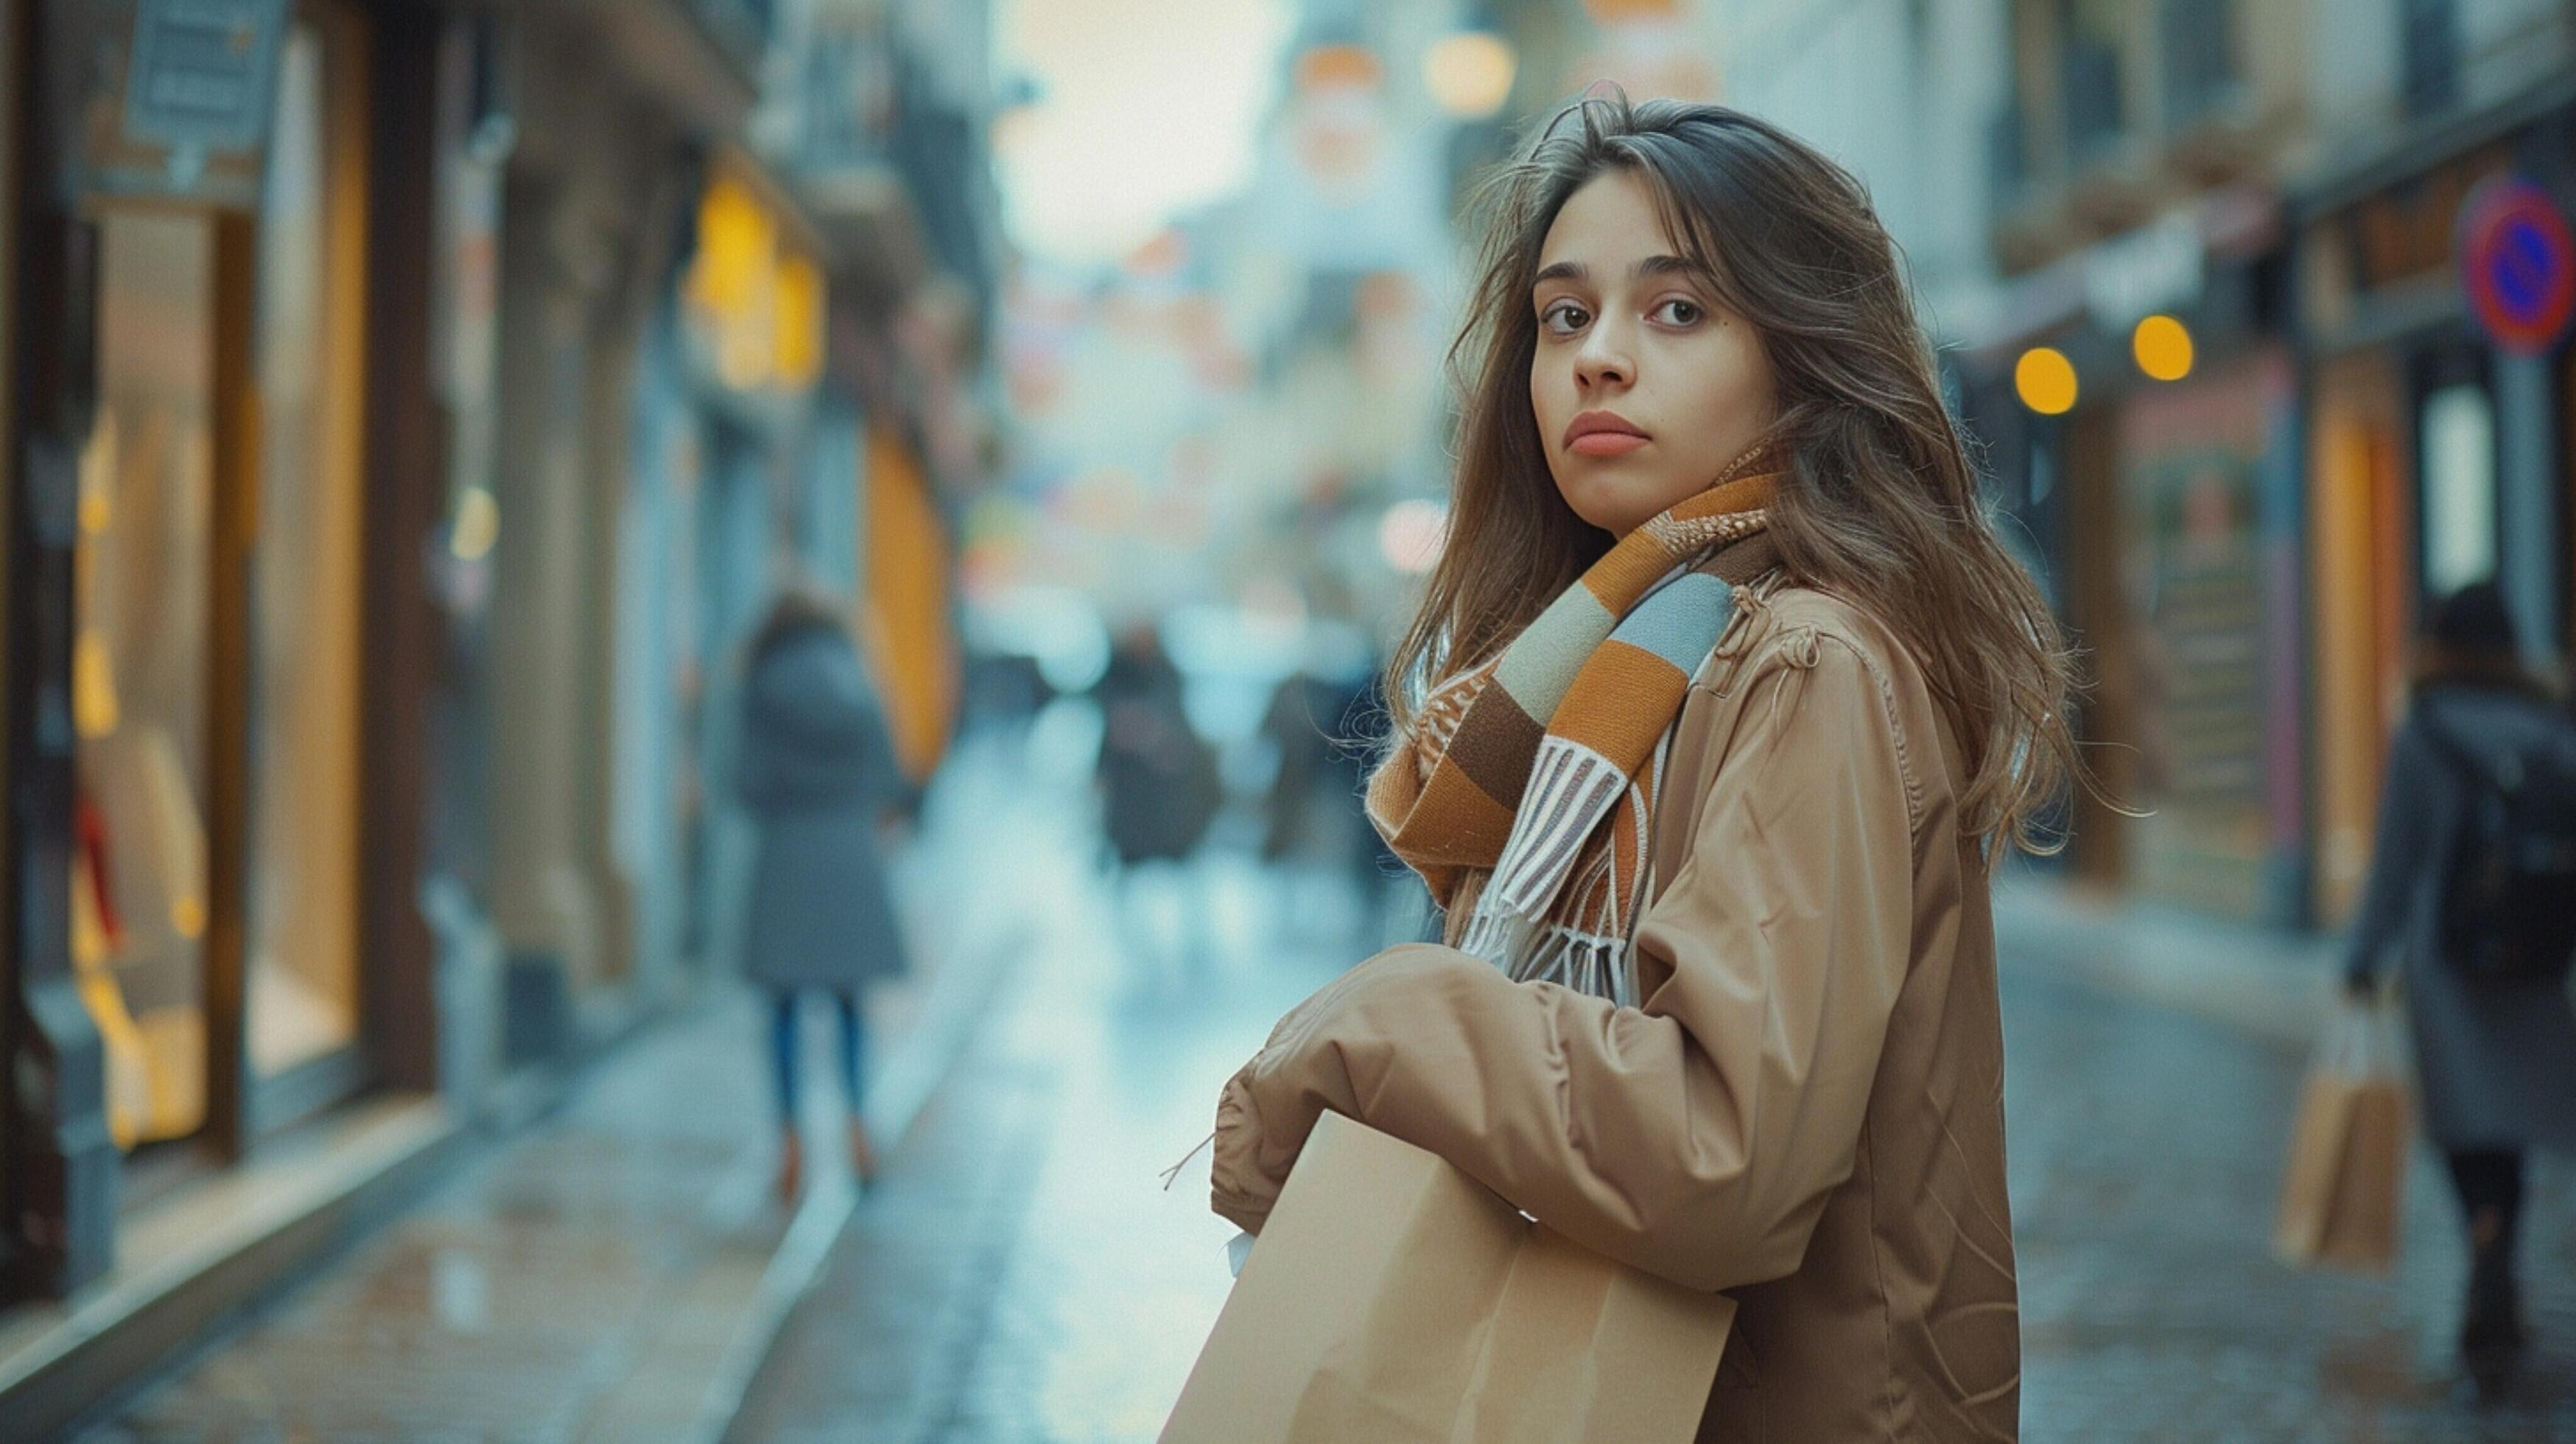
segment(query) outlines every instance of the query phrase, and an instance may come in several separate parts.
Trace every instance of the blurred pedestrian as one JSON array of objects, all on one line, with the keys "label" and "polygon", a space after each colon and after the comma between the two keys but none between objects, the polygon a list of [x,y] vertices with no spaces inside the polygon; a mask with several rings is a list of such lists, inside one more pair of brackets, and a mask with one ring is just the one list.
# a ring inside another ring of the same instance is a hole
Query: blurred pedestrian
[{"label": "blurred pedestrian", "polygon": [[1341,719],[1356,697],[1352,689],[1302,666],[1275,685],[1264,715],[1260,733],[1278,755],[1267,798],[1264,835],[1260,850],[1263,861],[1277,866],[1327,847],[1334,821],[1332,807],[1337,795],[1356,809],[1360,785],[1335,749]]},{"label": "blurred pedestrian", "polygon": [[784,588],[746,650],[739,788],[759,830],[743,956],[745,977],[771,993],[772,1052],[781,1135],[778,1192],[791,1202],[802,1188],[798,1003],[802,994],[820,994],[832,1000],[839,1024],[838,1072],[847,1105],[850,1161],[863,1184],[874,1181],[878,1160],[862,1114],[866,1033],[864,987],[907,966],[879,838],[907,791],[872,687],[836,600],[801,580]]},{"label": "blurred pedestrian", "polygon": [[1200,843],[1223,798],[1214,750],[1195,731],[1183,706],[1182,679],[1150,626],[1138,626],[1119,638],[1098,688],[1103,710],[1103,731],[1098,763],[1106,836],[1122,869],[1149,862],[1186,860]]},{"label": "blurred pedestrian", "polygon": [[2473,1379],[2489,1389],[2503,1382],[2527,1343],[2514,1264],[2527,1152],[2536,1146],[2576,1152],[2576,1010],[2570,1007],[2566,977],[2576,927],[2576,728],[2519,660],[2515,630],[2499,588],[2487,581],[2443,598],[2433,610],[2409,712],[2392,740],[2373,860],[2350,937],[2346,981],[2356,996],[2375,997],[2392,952],[2403,976],[2427,1131],[2446,1159],[2468,1233],[2470,1266],[2459,1344]]},{"label": "blurred pedestrian", "polygon": [[1889,238],[1854,176],[1772,124],[1721,106],[1590,98],[1560,114],[1502,179],[1461,353],[1482,359],[1460,400],[1453,504],[1423,604],[1386,671],[1394,744],[1370,782],[1369,811],[1446,911],[1445,941],[1390,947],[1298,1007],[1221,1094],[1212,1182],[1216,1210],[1257,1233],[1321,1111],[1329,1109],[1435,1152],[1577,1243],[1693,1289],[1731,1292],[1739,1305],[1701,1437],[1996,1439],[2018,1432],[2019,1335],[2001,1109],[2003,1056],[1988,889],[1994,855],[2027,840],[2072,758],[2061,635],[2042,597],[1992,532]]},{"label": "blurred pedestrian", "polygon": [[1362,798],[1369,769],[1383,748],[1385,717],[1375,655],[1362,634],[1356,646],[1343,637],[1318,645],[1304,664],[1276,685],[1261,728],[1278,753],[1278,765],[1269,790],[1262,858],[1282,871],[1279,897],[1283,935],[1313,915],[1314,908],[1302,894],[1299,863],[1319,861],[1329,865],[1328,883],[1355,898],[1354,927],[1374,941],[1382,932],[1393,876],[1403,871],[1363,812]]},{"label": "blurred pedestrian", "polygon": [[[1211,950],[1208,904],[1184,866],[1201,843],[1223,799],[1215,749],[1194,729],[1183,702],[1183,680],[1150,624],[1141,624],[1117,638],[1097,690],[1104,722],[1096,765],[1105,841],[1117,866],[1117,907],[1132,963],[1142,964],[1158,951],[1173,959],[1184,975]],[[1147,879],[1160,874],[1180,912],[1177,950],[1148,948]]]}]

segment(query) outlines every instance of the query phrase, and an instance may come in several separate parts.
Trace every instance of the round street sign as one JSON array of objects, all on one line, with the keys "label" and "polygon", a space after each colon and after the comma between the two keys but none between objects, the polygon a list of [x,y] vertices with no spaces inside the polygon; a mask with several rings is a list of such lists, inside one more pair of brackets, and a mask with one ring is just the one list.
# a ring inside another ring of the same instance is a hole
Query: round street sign
[{"label": "round street sign", "polygon": [[2517,177],[2498,176],[2478,186],[2464,206],[2458,253],[2467,297],[2481,324],[2500,347],[2522,355],[2542,352],[2557,344],[2576,315],[2576,248],[2565,220],[2543,189]]}]

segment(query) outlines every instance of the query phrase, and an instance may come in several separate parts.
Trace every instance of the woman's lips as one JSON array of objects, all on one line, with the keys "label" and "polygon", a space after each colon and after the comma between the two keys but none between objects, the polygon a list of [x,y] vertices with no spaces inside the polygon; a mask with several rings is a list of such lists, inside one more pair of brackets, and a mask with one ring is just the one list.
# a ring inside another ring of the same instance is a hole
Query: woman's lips
[{"label": "woman's lips", "polygon": [[1578,436],[1568,443],[1567,449],[1575,454],[1592,458],[1610,458],[1624,455],[1645,444],[1647,438],[1634,432],[1602,430],[1588,432]]}]

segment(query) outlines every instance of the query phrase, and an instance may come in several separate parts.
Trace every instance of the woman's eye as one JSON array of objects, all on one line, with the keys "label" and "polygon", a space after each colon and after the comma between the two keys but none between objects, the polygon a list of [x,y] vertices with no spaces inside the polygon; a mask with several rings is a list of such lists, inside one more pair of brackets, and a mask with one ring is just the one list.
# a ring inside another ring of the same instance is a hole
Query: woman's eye
[{"label": "woman's eye", "polygon": [[1673,298],[1661,302],[1652,313],[1652,318],[1664,324],[1683,326],[1694,325],[1706,316],[1705,308],[1694,302],[1683,298]]},{"label": "woman's eye", "polygon": [[1589,319],[1589,315],[1579,304],[1569,301],[1559,301],[1545,308],[1541,314],[1541,322],[1552,334],[1560,336],[1570,335],[1579,330]]}]

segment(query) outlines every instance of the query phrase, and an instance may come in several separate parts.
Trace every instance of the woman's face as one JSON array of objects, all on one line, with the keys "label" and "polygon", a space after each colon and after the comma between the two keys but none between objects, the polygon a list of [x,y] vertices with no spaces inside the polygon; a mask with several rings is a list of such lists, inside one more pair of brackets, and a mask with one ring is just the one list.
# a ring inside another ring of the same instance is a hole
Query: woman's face
[{"label": "woman's face", "polygon": [[1665,229],[1648,184],[1636,171],[1609,170],[1580,186],[1564,203],[1544,239],[1531,300],[1539,322],[1530,380],[1532,403],[1553,479],[1572,510],[1591,524],[1619,536],[1706,487],[1764,431],[1777,411],[1772,374],[1763,345],[1748,322],[1724,309]]}]

